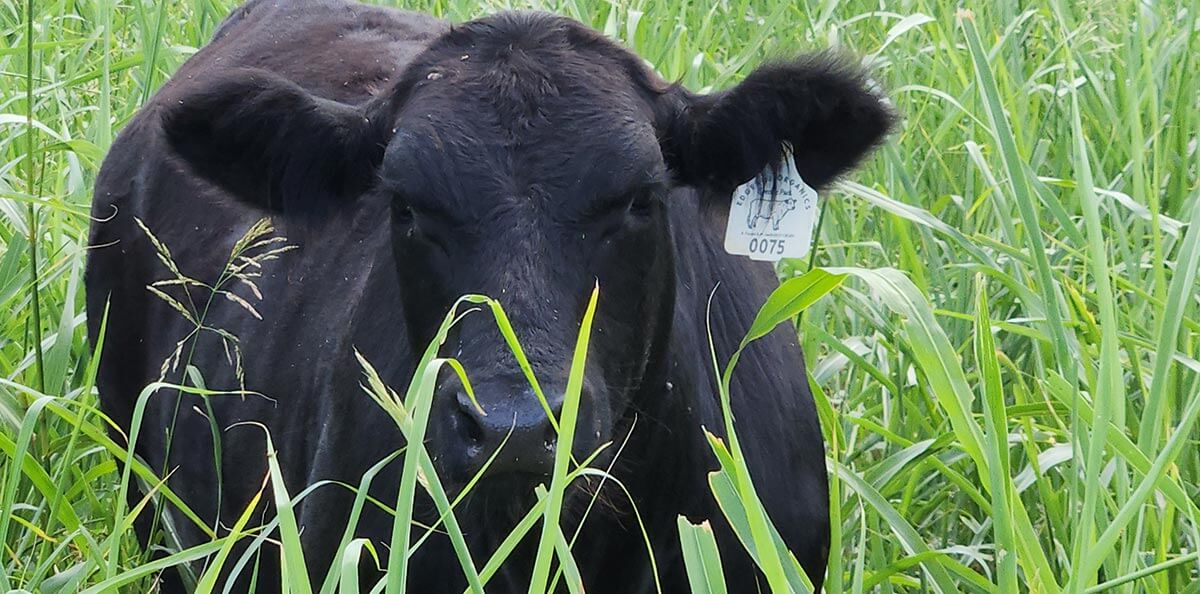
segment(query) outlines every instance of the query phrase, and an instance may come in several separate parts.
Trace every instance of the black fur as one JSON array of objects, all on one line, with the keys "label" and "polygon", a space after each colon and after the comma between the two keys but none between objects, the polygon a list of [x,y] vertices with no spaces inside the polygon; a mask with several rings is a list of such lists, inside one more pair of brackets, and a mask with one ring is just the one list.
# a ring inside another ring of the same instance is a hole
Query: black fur
[{"label": "black fur", "polygon": [[[105,302],[113,303],[97,381],[104,410],[127,431],[135,399],[191,325],[144,287],[169,275],[132,218],[140,218],[167,244],[183,273],[211,282],[221,275],[229,249],[251,223],[268,213],[294,249],[263,267],[259,321],[231,300],[214,300],[204,323],[238,336],[248,389],[266,395],[210,399],[224,454],[216,465],[207,408],[195,397],[165,392],[151,399],[137,451],[154,469],[173,472],[168,484],[208,524],[232,525],[260,485],[266,468],[261,424],[271,431],[289,492],[326,480],[356,484],[367,469],[405,444],[392,421],[361,392],[357,348],[391,386],[402,387],[448,306],[462,293],[485,293],[500,299],[554,408],[559,401],[588,292],[599,281],[600,299],[589,354],[576,446],[579,459],[610,443],[594,464],[610,468],[628,491],[605,485],[574,550],[590,592],[646,592],[654,583],[632,505],[646,524],[666,593],[687,589],[675,526],[678,515],[713,522],[732,593],[766,587],[709,494],[706,475],[716,466],[702,431],[723,427],[708,351],[706,304],[715,286],[711,325],[718,356],[727,359],[776,281],[772,267],[723,253],[721,206],[732,187],[777,161],[783,140],[794,145],[800,172],[818,188],[850,168],[881,140],[893,118],[846,60],[823,54],[760,68],[731,90],[702,97],[658,79],[632,54],[574,21],[540,13],[505,13],[452,27],[430,17],[334,0],[289,3],[257,0],[234,11],[209,45],[193,56],[121,133],[96,182],[92,244],[86,279],[90,336],[95,340]],[[488,315],[476,313],[457,326],[443,354],[462,360],[487,416],[478,415],[449,377],[440,385],[427,438],[440,478],[453,490],[460,489],[507,428],[513,431],[495,466],[458,511],[476,561],[486,559],[530,502],[531,490],[546,469],[547,420]],[[828,510],[823,445],[796,335],[782,328],[750,347],[733,378],[733,407],[756,487],[785,542],[819,585],[828,553]],[[342,532],[353,495],[326,485],[296,506],[313,579],[324,577]],[[436,534],[416,553],[409,586],[416,593],[460,592],[464,586],[447,538]],[[213,390],[239,387],[217,335],[202,333],[190,360]],[[527,542],[488,587],[495,592],[523,591],[532,562]],[[386,544],[391,532],[389,516],[369,504],[356,535]],[[563,528],[573,534],[598,482],[570,489]],[[400,465],[391,463],[375,479],[370,494],[389,505],[395,498]],[[278,586],[277,557],[270,548],[259,563],[259,592]],[[185,546],[207,540],[184,516],[167,509]],[[437,519],[430,501],[420,500],[418,520]],[[176,427],[168,456],[167,427]]]}]

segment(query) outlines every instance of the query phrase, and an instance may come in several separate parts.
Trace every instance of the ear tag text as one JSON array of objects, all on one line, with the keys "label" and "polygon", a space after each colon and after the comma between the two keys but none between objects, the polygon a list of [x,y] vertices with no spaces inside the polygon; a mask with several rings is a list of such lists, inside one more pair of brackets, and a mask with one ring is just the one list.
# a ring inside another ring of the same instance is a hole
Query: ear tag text
[{"label": "ear tag text", "polygon": [[783,258],[802,258],[810,251],[815,222],[818,214],[817,192],[806,184],[797,171],[793,154],[789,146],[785,145],[781,166],[777,172],[769,166],[755,178],[737,188],[732,196],[724,244],[725,250],[730,254],[747,256],[754,260],[777,261]]}]

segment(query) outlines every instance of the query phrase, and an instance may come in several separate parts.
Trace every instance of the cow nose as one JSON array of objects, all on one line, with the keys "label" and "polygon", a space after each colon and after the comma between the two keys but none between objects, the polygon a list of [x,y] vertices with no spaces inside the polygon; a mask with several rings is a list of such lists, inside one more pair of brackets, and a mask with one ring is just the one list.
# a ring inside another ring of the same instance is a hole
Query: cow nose
[{"label": "cow nose", "polygon": [[[465,392],[460,391],[456,398],[462,433],[466,440],[466,457],[473,474],[487,464],[486,475],[493,475],[514,473],[549,476],[552,471],[557,434],[535,394],[531,390],[497,404],[489,405],[490,398],[481,402],[482,410],[476,407]],[[552,410],[557,415],[560,406],[559,402],[551,401]]]}]

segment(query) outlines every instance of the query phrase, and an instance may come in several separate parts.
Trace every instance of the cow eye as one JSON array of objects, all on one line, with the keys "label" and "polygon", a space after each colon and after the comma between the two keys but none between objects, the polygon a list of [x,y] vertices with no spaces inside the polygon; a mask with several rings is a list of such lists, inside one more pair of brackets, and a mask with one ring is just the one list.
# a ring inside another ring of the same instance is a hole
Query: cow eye
[{"label": "cow eye", "polygon": [[641,218],[648,217],[653,214],[656,197],[653,191],[640,191],[635,193],[627,208],[630,215]]}]

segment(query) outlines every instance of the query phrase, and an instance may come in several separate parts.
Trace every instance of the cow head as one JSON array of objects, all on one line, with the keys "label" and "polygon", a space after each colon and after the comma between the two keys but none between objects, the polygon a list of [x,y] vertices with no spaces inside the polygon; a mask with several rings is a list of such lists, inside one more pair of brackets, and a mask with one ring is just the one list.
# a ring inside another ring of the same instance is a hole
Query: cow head
[{"label": "cow head", "polygon": [[[415,58],[395,86],[357,107],[322,99],[273,74],[258,70],[229,70],[202,90],[168,105],[163,121],[172,147],[192,169],[242,200],[291,217],[349,207],[368,194],[390,202],[392,243],[400,280],[396,295],[417,353],[422,350],[455,297],[468,293],[486,293],[502,302],[554,409],[559,407],[581,315],[592,286],[598,281],[601,294],[585,378],[576,454],[583,456],[611,439],[623,419],[648,404],[636,399],[662,390],[675,287],[673,252],[667,210],[672,187],[695,186],[709,201],[728,202],[732,189],[779,160],[783,142],[793,145],[798,171],[818,189],[855,164],[887,132],[893,116],[848,61],[825,54],[762,66],[729,90],[701,96],[657,79],[635,56],[575,21],[543,14],[505,13],[454,27]],[[431,428],[431,448],[443,471],[456,483],[466,479],[504,441],[491,472],[534,477],[549,472],[555,439],[544,412],[488,315],[474,315],[459,324],[446,349],[464,364],[484,411],[474,408],[455,381],[442,382]]]}]

